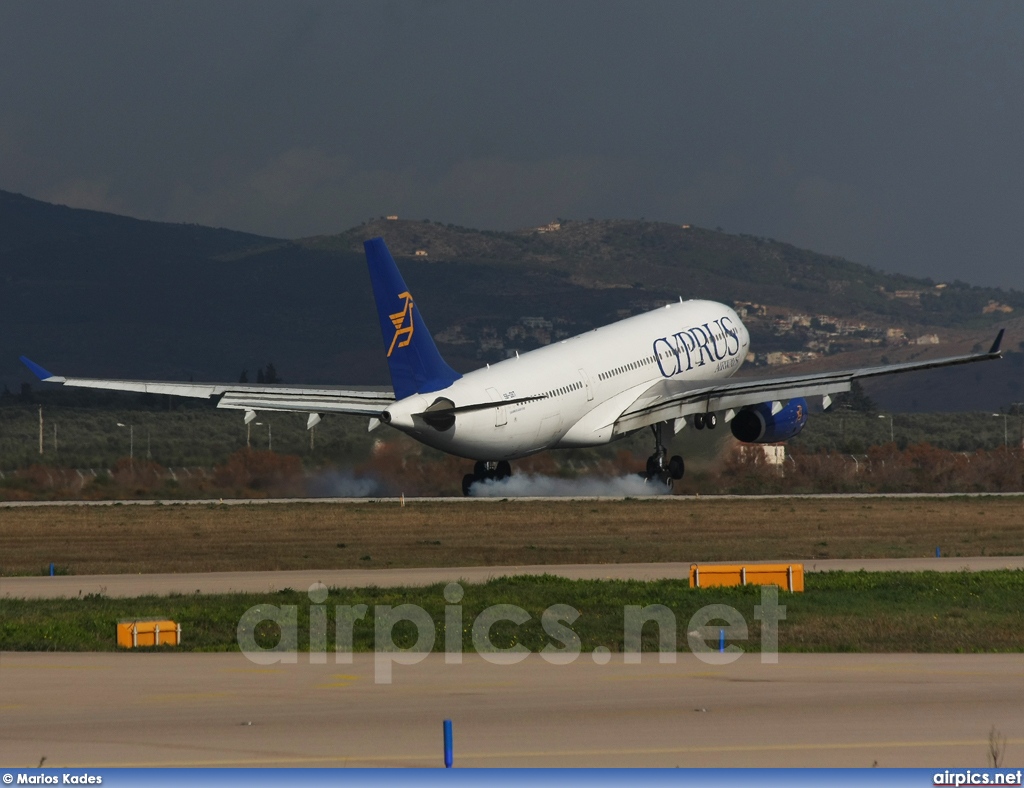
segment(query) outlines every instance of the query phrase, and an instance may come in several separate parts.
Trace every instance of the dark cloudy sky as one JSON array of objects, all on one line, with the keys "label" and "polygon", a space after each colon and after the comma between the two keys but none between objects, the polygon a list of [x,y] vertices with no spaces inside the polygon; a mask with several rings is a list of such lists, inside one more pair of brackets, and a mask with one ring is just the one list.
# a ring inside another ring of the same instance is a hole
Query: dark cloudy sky
[{"label": "dark cloudy sky", "polygon": [[52,201],[161,220],[195,222],[287,237],[337,232],[384,212],[496,230],[534,225],[556,218],[653,218],[768,236],[894,271],[1024,289],[1024,2],[924,2],[475,2],[3,2],[0,6],[0,188]]}]

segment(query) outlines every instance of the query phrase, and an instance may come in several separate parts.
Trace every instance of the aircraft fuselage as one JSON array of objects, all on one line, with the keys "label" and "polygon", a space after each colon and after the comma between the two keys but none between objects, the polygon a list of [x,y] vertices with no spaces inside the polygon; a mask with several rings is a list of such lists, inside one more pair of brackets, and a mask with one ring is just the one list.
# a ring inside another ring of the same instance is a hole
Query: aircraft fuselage
[{"label": "aircraft fuselage", "polygon": [[[444,389],[401,399],[387,408],[388,423],[429,446],[466,458],[491,461],[517,459],[552,448],[588,447],[605,444],[617,437],[612,428],[618,414],[659,381],[678,380],[709,382],[733,376],[743,363],[749,349],[749,333],[733,309],[717,302],[694,300],[671,304],[470,372]],[[441,398],[456,405],[484,402],[511,403],[495,408],[459,413],[447,430],[426,422],[420,415]]]}]

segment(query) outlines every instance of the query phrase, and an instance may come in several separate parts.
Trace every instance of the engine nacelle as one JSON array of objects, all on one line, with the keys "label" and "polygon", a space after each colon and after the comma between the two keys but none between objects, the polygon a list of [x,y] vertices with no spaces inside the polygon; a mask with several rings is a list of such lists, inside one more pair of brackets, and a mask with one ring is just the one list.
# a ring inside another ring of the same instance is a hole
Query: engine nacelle
[{"label": "engine nacelle", "polygon": [[738,412],[731,422],[732,433],[739,441],[747,443],[773,443],[787,440],[797,435],[806,424],[808,411],[806,400],[802,398],[796,398],[789,401],[787,405],[776,414],[772,414],[772,403],[762,403],[744,408]]}]

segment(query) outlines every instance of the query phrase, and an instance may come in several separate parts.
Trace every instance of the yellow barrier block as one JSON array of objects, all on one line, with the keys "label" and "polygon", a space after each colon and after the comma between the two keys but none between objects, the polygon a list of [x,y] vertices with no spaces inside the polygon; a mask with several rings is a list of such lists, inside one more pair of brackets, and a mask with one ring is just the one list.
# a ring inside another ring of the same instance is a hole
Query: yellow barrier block
[{"label": "yellow barrier block", "polygon": [[162,645],[181,645],[181,626],[173,621],[158,619],[140,619],[136,620],[123,620],[117,623],[117,646],[128,648]]},{"label": "yellow barrier block", "polygon": [[785,590],[792,592],[804,592],[804,570],[802,564],[701,565],[692,564],[690,570],[690,588],[725,587],[748,585],[776,585]]}]

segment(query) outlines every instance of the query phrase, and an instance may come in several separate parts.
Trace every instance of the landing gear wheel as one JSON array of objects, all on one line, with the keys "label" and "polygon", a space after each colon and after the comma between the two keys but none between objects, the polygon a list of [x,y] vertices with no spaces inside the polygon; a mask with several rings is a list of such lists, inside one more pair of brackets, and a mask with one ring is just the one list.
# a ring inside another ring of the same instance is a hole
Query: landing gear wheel
[{"label": "landing gear wheel", "polygon": [[698,430],[702,430],[705,426],[705,414],[700,413],[696,413],[693,417],[693,424],[694,428]]},{"label": "landing gear wheel", "polygon": [[667,451],[662,440],[662,431],[663,425],[659,423],[651,426],[652,431],[655,437],[655,449],[653,454],[648,458],[646,463],[645,472],[640,475],[648,482],[657,479],[664,483],[668,482],[669,475],[667,469]]},{"label": "landing gear wheel", "polygon": [[498,462],[476,461],[474,465],[474,470],[472,474],[466,474],[463,478],[462,484],[463,494],[469,496],[471,486],[475,483],[483,481],[499,481],[511,477],[512,471],[510,464],[506,459]]},{"label": "landing gear wheel", "polygon": [[714,429],[717,425],[717,414],[709,412],[704,415],[704,420],[705,424],[708,429]]},{"label": "landing gear wheel", "polygon": [[675,455],[669,460],[667,472],[670,478],[677,481],[683,477],[685,468],[683,459],[679,455]]}]

